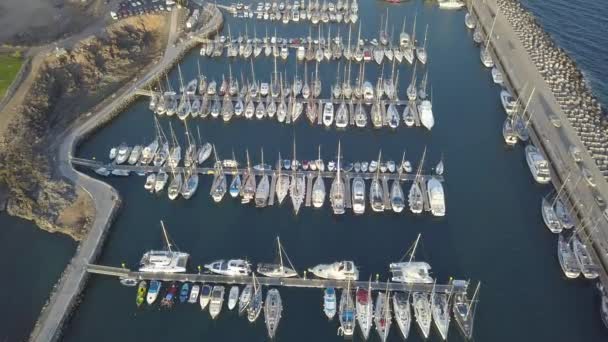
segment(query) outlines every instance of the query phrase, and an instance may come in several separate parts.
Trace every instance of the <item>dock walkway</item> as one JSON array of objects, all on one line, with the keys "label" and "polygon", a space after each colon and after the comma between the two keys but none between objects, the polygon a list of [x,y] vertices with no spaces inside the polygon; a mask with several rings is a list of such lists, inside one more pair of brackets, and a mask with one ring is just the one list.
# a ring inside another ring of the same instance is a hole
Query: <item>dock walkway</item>
[{"label": "dock walkway", "polygon": [[[253,279],[249,276],[237,276],[233,277],[214,274],[200,273],[189,274],[185,273],[149,273],[133,271],[129,269],[90,264],[86,269],[90,273],[123,278],[141,280],[156,280],[170,282],[183,282],[214,283],[242,285],[250,284]],[[262,286],[308,288],[316,288],[321,289],[330,287],[337,288],[355,288],[359,287],[368,288],[369,281],[357,281],[333,280],[313,278],[280,278],[256,277],[256,279]],[[467,287],[465,286],[457,287],[450,284],[409,284],[394,282],[388,282],[372,281],[371,286],[372,290],[381,291],[389,290],[394,291],[433,292],[446,293],[452,290],[455,293],[466,293]]]}]

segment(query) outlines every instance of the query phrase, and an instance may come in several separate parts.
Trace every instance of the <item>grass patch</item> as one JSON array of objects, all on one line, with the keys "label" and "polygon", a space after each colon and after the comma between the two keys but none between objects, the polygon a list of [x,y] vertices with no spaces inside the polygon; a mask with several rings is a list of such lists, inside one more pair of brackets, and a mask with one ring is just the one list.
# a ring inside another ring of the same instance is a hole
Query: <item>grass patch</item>
[{"label": "grass patch", "polygon": [[0,54],[0,99],[2,98],[9,87],[13,81],[20,69],[23,62],[20,53],[14,53],[9,55],[5,54]]}]

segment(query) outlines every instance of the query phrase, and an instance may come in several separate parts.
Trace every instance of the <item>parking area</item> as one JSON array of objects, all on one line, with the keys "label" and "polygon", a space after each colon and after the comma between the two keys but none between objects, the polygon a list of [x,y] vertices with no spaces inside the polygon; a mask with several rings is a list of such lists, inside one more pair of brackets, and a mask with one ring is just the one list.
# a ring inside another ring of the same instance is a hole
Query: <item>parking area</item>
[{"label": "parking area", "polygon": [[147,14],[165,11],[171,11],[176,3],[172,0],[122,0],[119,4],[116,10],[110,12],[111,17],[116,20],[132,16],[139,15]]}]

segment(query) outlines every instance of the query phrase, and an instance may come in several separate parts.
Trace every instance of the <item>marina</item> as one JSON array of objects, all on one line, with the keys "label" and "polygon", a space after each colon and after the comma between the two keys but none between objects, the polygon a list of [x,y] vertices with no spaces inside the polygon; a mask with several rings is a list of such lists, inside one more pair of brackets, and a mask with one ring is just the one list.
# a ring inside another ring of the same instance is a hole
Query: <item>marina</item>
[{"label": "marina", "polygon": [[[433,74],[448,74],[447,68],[434,61],[442,59],[435,45],[441,43],[453,48],[454,55],[449,58],[461,60],[476,94],[480,94],[472,104],[469,94],[453,82],[435,77],[435,92],[449,94],[450,102],[440,96],[433,106],[446,115],[437,122],[432,139],[421,130],[411,130],[401,136],[388,130],[382,135],[369,131],[312,130],[308,125],[295,125],[289,129],[306,138],[304,142],[298,140],[298,155],[316,156],[318,144],[333,148],[341,141],[343,149],[373,158],[378,153],[376,140],[382,140],[383,155],[400,156],[404,145],[416,151],[414,155],[419,156],[423,146],[429,146],[429,161],[448,160],[449,182],[450,220],[419,221],[409,215],[384,215],[358,225],[349,214],[330,220],[321,219],[311,210],[296,217],[283,211],[260,211],[251,206],[235,212],[237,201],[223,201],[223,206],[214,206],[212,202],[195,195],[190,200],[168,205],[154,196],[141,196],[142,182],[133,182],[131,178],[107,177],[107,181],[119,189],[130,208],[121,213],[99,264],[115,265],[136,260],[142,255],[133,249],[133,241],[154,245],[156,234],[148,234],[150,223],[163,215],[184,223],[178,234],[186,250],[193,250],[205,260],[212,260],[220,255],[241,255],[244,249],[257,259],[266,260],[272,257],[259,242],[280,230],[288,245],[293,246],[298,260],[313,265],[320,260],[335,260],[337,255],[352,255],[365,270],[364,279],[386,266],[385,256],[403,248],[398,242],[404,236],[410,237],[422,230],[428,231],[434,243],[424,250],[436,255],[453,253],[459,257],[437,260],[441,274],[473,275],[492,285],[483,294],[483,314],[475,325],[475,338],[497,340],[542,339],[563,340],[567,338],[593,340],[597,335],[597,309],[590,313],[584,311],[595,304],[595,298],[578,296],[588,284],[577,284],[577,292],[564,284],[562,270],[555,255],[556,242],[546,239],[548,233],[543,225],[539,202],[547,194],[544,187],[542,197],[530,195],[534,185],[522,146],[517,145],[504,150],[500,133],[487,128],[500,126],[490,113],[501,113],[500,88],[492,88],[493,80],[489,70],[480,71],[479,53],[467,43],[457,49],[450,42],[463,42],[457,39],[446,40],[431,35],[431,44],[425,47],[433,58]],[[262,303],[268,301],[269,291],[258,291],[255,287],[276,287],[281,293],[278,301],[273,291],[272,302],[283,304],[283,314],[268,310],[281,326],[276,332],[280,339],[300,341],[303,326],[316,337],[335,336],[335,330],[328,333],[321,305],[325,308],[325,313],[340,322],[343,335],[359,334],[354,322],[355,304],[359,305],[354,286],[379,292],[397,292],[407,295],[407,302],[413,307],[412,314],[426,317],[425,323],[419,322],[421,336],[447,337],[445,326],[458,327],[467,338],[473,335],[468,309],[457,302],[462,300],[458,292],[443,297],[416,295],[416,303],[396,282],[361,281],[351,284],[346,280],[346,291],[324,291],[326,299],[321,302],[322,293],[296,289],[300,283],[302,287],[325,288],[327,284],[344,289],[344,282],[294,278],[276,280],[264,277],[238,279],[234,284],[226,276],[198,273],[151,275],[119,267],[115,268],[91,264],[87,266],[89,272],[106,274],[118,277],[128,274],[128,279],[162,280],[164,288],[172,293],[175,303],[182,297],[183,284],[169,285],[171,281],[190,282],[202,285],[217,283],[209,292],[209,306],[215,297],[214,317],[222,317],[210,327],[207,322],[198,320],[195,329],[191,324],[196,317],[190,309],[181,308],[159,318],[151,311],[138,312],[137,319],[132,318],[135,308],[133,297],[139,296],[139,285],[127,294],[114,280],[96,276],[91,278],[92,285],[65,333],[65,341],[78,341],[93,330],[102,340],[116,337],[94,324],[96,312],[111,310],[116,316],[109,318],[112,325],[121,330],[124,338],[134,338],[137,332],[153,339],[166,324],[175,324],[177,338],[193,338],[203,332],[206,337],[227,340],[254,339],[271,334],[276,329],[259,324],[248,329],[233,315],[227,314],[230,303],[232,284],[253,285],[254,309],[245,311],[250,322],[267,313]],[[231,174],[228,168],[182,166],[172,166],[180,174],[212,175],[200,178],[201,185],[219,184],[227,194],[232,186],[230,177],[236,173],[245,185],[245,174],[252,174],[256,184],[254,194],[258,193],[257,185],[264,176],[268,177],[269,190],[283,188],[279,179],[283,172],[302,180],[304,191],[295,190],[305,206],[315,206],[315,179],[325,179],[326,190],[337,179],[348,185],[341,192],[344,202],[336,201],[346,208],[355,208],[358,200],[352,185],[358,177],[378,184],[374,193],[379,207],[395,209],[391,200],[399,191],[393,191],[391,181],[397,179],[417,184],[419,189],[413,192],[404,186],[401,196],[420,200],[421,210],[431,210],[441,216],[442,208],[427,199],[431,192],[442,198],[444,192],[435,192],[429,182],[434,176],[440,183],[444,180],[442,174],[425,175],[418,164],[408,173],[382,172],[353,172],[340,172],[340,178],[337,171],[306,171],[276,170],[237,168]],[[142,142],[140,131],[150,128],[148,101],[139,100],[113,123],[86,142],[70,160],[72,164],[99,170],[139,173],[169,171],[164,167],[130,165],[128,156],[120,166],[96,161],[105,159],[109,146],[116,146],[117,139]],[[200,125],[189,119],[188,124],[193,133],[195,126],[200,126],[203,136],[229,152],[231,144],[241,151],[244,144],[257,152],[264,145],[265,160],[272,160],[281,151],[290,151],[293,132],[282,132],[278,122],[267,123],[236,121],[229,126],[223,126],[221,120],[200,121]],[[542,313],[544,317],[555,311],[576,312],[580,319],[568,316],[573,328],[565,330],[521,312],[522,305],[526,310]],[[397,316],[397,304],[377,312],[383,315],[393,314],[401,320],[394,320],[389,333],[376,332],[376,326],[368,332],[389,340],[398,333],[405,316]],[[532,280],[522,289],[518,286],[506,285],[505,274],[513,264],[521,265],[517,271]],[[580,234],[580,244],[568,236],[570,247],[579,251],[567,265],[588,265],[582,246],[588,239],[587,234]],[[460,253],[464,249],[477,251],[481,248],[492,248],[497,256],[481,268],[478,253]],[[416,288],[425,293],[446,293],[446,284],[423,283]],[[519,255],[510,248],[521,243],[523,236],[534,243],[534,251]],[[196,74],[197,50],[182,63],[186,75]],[[529,137],[548,161],[554,158],[532,129]],[[332,84],[336,73],[321,72],[324,84]],[[529,331],[525,337],[504,327],[515,325]],[[455,127],[463,127],[463,113],[471,116],[470,122],[455,136]],[[492,178],[484,178],[471,170],[481,166]],[[444,304],[431,311],[426,303],[451,303],[447,311]],[[276,205],[282,200],[271,195],[265,205]],[[465,13],[443,11],[446,16],[451,14],[460,21]],[[407,86],[414,77],[402,73],[401,78]],[[501,293],[509,292],[518,300],[506,301]],[[464,25],[459,21],[460,29],[454,29],[454,36],[463,35]],[[508,322],[496,322],[497,314],[509,316]],[[370,191],[364,187],[364,204],[372,197]],[[488,85],[478,86],[482,73],[487,77]],[[536,210],[525,211],[514,210],[512,204]],[[335,211],[337,207],[332,200],[332,206],[325,206],[324,211]],[[565,212],[573,212],[571,203],[564,203]],[[558,176],[550,162],[552,182]],[[217,63],[209,59],[207,68],[213,70]],[[528,128],[526,121],[537,120],[527,117],[524,109],[524,128]],[[215,80],[220,80],[221,71],[213,71]],[[182,125],[176,126],[177,135],[182,136]],[[471,215],[472,206],[482,215]],[[175,71],[171,76],[174,85],[178,76]],[[234,96],[232,104],[235,109],[239,98]],[[557,208],[557,202],[550,198],[551,207]],[[413,14],[413,8],[408,6],[408,17]],[[504,74],[504,82],[509,85],[509,76]],[[340,107],[340,101],[332,102],[335,108]],[[445,241],[446,233],[452,238],[449,243]],[[157,215],[141,214],[155,210]],[[488,191],[502,196],[487,196]],[[595,220],[582,225],[594,226]],[[420,22],[430,21],[420,15]],[[526,195],[517,191],[525,187]],[[487,229],[490,218],[493,229]],[[271,67],[261,72],[270,74]],[[353,116],[346,121],[352,126]],[[337,111],[333,111],[333,120],[337,117]],[[315,299],[319,305],[309,305]],[[317,122],[324,123],[319,114]],[[373,303],[379,295],[374,292]],[[580,228],[580,219],[574,219]],[[277,281],[287,284],[278,286]],[[293,122],[289,116],[284,120]],[[561,194],[557,185],[555,192]]]}]

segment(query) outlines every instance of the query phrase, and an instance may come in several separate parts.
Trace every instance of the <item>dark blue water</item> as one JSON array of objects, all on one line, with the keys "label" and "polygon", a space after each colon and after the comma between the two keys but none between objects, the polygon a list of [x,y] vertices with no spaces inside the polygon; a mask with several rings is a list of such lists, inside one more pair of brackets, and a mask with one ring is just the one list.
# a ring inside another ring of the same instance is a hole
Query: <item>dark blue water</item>
[{"label": "dark blue water", "polygon": [[58,234],[50,234],[39,229],[32,222],[9,216],[5,213],[0,213],[0,240],[2,244],[0,251],[0,259],[3,265],[2,288],[0,292],[0,341],[22,341],[26,340],[53,286],[57,281],[65,266],[75,251],[76,243],[66,236]]},{"label": "dark blue water", "polygon": [[[543,226],[540,214],[540,199],[550,188],[535,185],[526,166],[521,147],[505,149],[500,132],[504,115],[498,99],[499,88],[493,84],[488,71],[480,65],[477,49],[463,23],[464,12],[439,11],[428,2],[416,1],[390,7],[391,21],[399,32],[403,15],[407,15],[409,28],[417,9],[419,36],[427,22],[431,24],[429,35],[429,68],[436,125],[431,133],[417,129],[335,131],[310,126],[302,119],[295,127],[268,122],[237,120],[228,124],[207,119],[190,121],[191,130],[199,127],[204,138],[216,144],[220,156],[227,157],[234,151],[242,159],[246,147],[257,161],[262,147],[268,160],[279,152],[288,157],[295,134],[299,159],[313,159],[320,143],[325,159],[335,158],[338,139],[342,142],[345,160],[376,159],[379,148],[387,158],[398,160],[403,149],[416,164],[425,146],[429,148],[429,160],[434,164],[443,153],[446,165],[447,217],[440,219],[423,216],[367,213],[363,216],[332,217],[329,208],[318,210],[306,208],[295,218],[290,205],[261,209],[243,206],[227,196],[219,206],[208,197],[211,178],[202,177],[197,194],[189,201],[169,201],[164,194],[154,197],[143,190],[144,178],[136,177],[107,179],[123,195],[123,207],[109,235],[100,263],[114,265],[125,263],[134,268],[144,250],[161,246],[159,222],[163,218],[179,248],[191,253],[191,268],[218,258],[246,257],[256,262],[274,259],[273,239],[279,235],[296,268],[303,269],[316,263],[352,258],[359,265],[362,279],[374,276],[388,277],[387,263],[398,260],[420,232],[424,240],[417,256],[432,263],[434,274],[441,283],[453,277],[483,281],[474,337],[480,341],[605,341],[608,336],[599,319],[599,302],[592,284],[584,280],[565,280],[556,258],[556,238]],[[134,304],[135,290],[120,286],[114,278],[93,277],[84,299],[66,331],[65,341],[152,340],[262,341],[267,339],[262,318],[253,325],[225,309],[218,320],[211,321],[207,312],[201,313],[197,305],[177,305],[170,313],[151,306],[138,311]],[[529,4],[550,32],[552,22],[556,39],[577,59],[597,90],[602,88],[603,72],[606,53],[600,39],[582,43],[583,37],[561,38],[557,36],[572,29],[587,30],[597,27],[593,34],[599,35],[605,25],[605,3],[584,1],[597,7],[593,16],[552,9],[564,1]],[[321,310],[320,290],[280,289],[285,307],[277,338],[286,341],[337,341],[337,322],[327,322]],[[106,159],[109,148],[123,141],[133,144],[149,141],[154,134],[151,114],[141,100],[83,145],[78,155]],[[374,35],[387,5],[376,1],[360,1],[365,37]],[[41,299],[28,317],[19,318],[26,330],[18,333],[14,324],[0,331],[9,331],[8,340],[18,340],[27,335],[49,290],[36,290]],[[229,71],[226,60],[201,60],[204,73],[217,79]],[[321,65],[325,95],[335,78],[336,62]],[[197,51],[191,52],[182,63],[183,74],[189,79],[196,73]],[[268,59],[256,60],[256,78],[268,79],[273,64]],[[277,26],[284,36],[307,35],[308,26]],[[62,260],[44,260],[58,269],[54,277],[39,278],[50,289],[68,257]],[[54,235],[38,232],[45,249],[50,250],[58,245]],[[2,317],[11,321],[22,302],[13,298]],[[410,66],[399,67],[401,93],[412,75]],[[232,63],[233,72],[249,74],[249,64]],[[365,78],[374,81],[379,67],[368,65]],[[242,22],[227,18],[234,33],[244,29]],[[184,136],[182,124],[175,117],[171,120],[180,137]],[[293,54],[288,63],[278,64],[291,74],[294,68]],[[450,340],[462,340],[452,321]],[[10,240],[31,241],[20,230]],[[389,339],[399,340],[394,325]],[[17,286],[11,284],[3,293],[12,293]],[[160,123],[167,128],[169,119],[163,118]],[[419,334],[413,332],[411,340],[420,340]],[[17,223],[7,222],[7,226],[17,229]],[[264,24],[258,27],[258,34],[264,33]],[[170,75],[175,87],[177,74]],[[440,340],[434,330],[432,340]],[[568,15],[567,23],[560,15]]]},{"label": "dark blue water", "polygon": [[604,108],[608,108],[608,38],[605,33],[608,26],[608,2],[591,0],[567,1],[545,1],[523,0],[523,4],[538,18],[540,23],[556,42],[561,47],[572,57],[584,74],[594,93],[598,97]]}]

